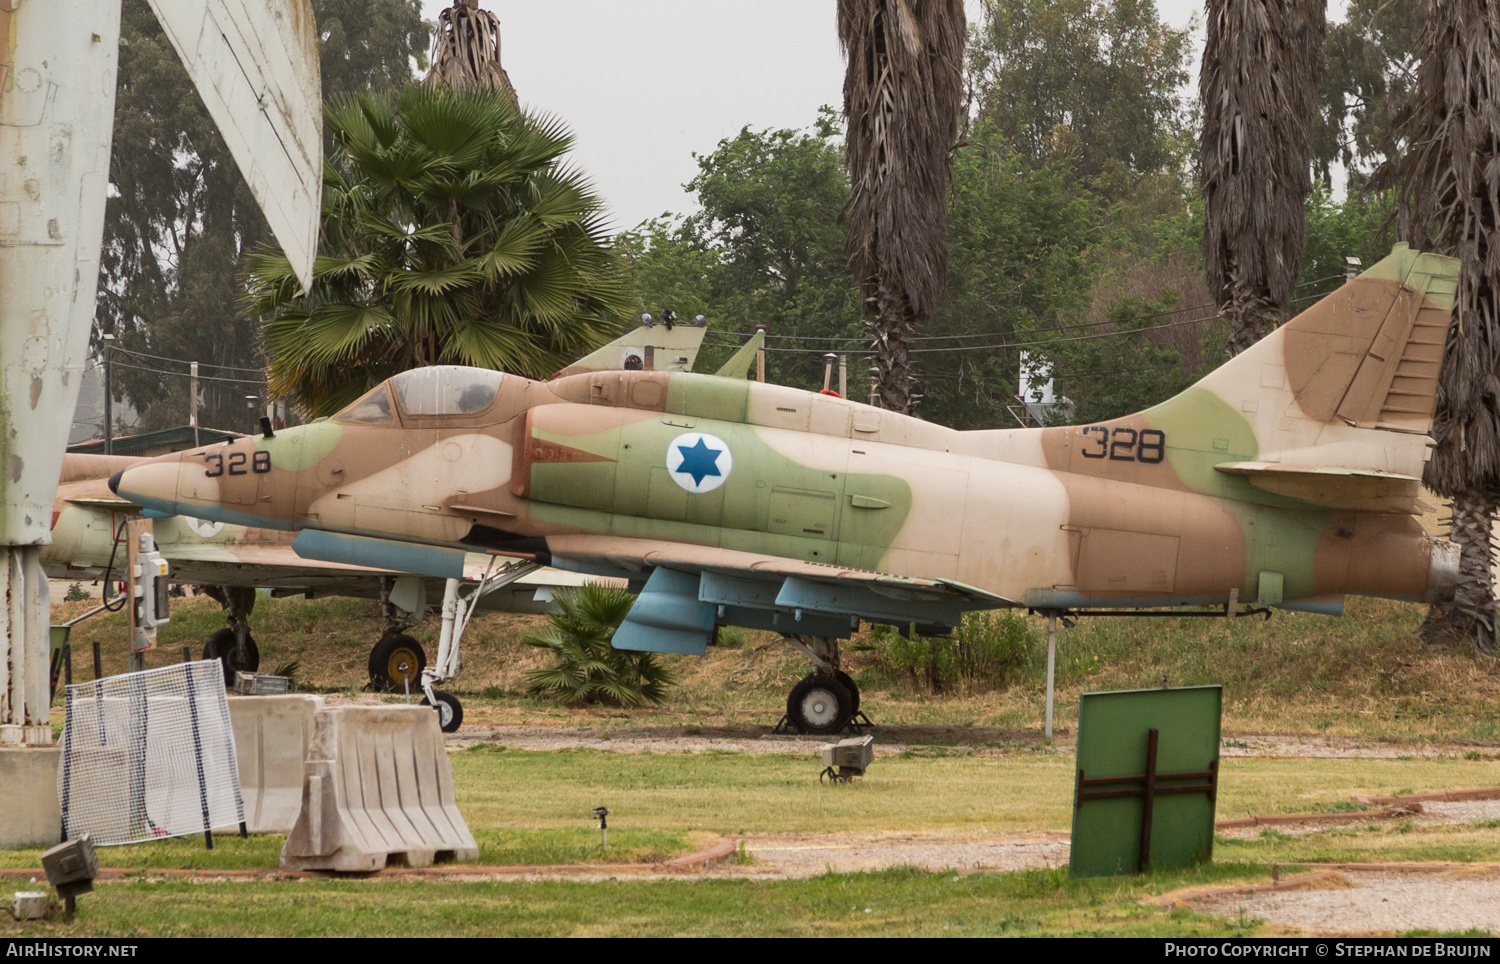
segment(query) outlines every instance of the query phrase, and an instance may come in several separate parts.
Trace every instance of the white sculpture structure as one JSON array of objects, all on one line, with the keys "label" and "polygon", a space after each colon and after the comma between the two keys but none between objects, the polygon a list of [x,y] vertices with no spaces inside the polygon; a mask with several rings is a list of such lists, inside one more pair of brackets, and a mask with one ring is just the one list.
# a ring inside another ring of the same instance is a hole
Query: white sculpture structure
[{"label": "white sculpture structure", "polygon": [[[94,310],[109,168],[122,0],[0,0],[0,653],[0,744],[49,744],[49,599],[37,547],[48,543],[53,501],[88,348]],[[301,280],[309,285],[317,239],[321,186],[321,97],[315,28],[309,0],[149,0]]]}]

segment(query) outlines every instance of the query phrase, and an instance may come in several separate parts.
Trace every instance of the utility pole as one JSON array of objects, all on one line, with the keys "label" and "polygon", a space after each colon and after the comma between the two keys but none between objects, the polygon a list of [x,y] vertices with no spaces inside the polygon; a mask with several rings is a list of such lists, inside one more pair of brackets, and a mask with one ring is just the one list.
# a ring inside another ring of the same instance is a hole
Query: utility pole
[{"label": "utility pole", "polygon": [[200,438],[198,414],[198,390],[199,363],[193,360],[190,364],[190,416],[189,420],[193,430],[193,443],[195,448],[200,445]]},{"label": "utility pole", "polygon": [[112,374],[111,365],[115,335],[106,333],[101,336],[104,374],[104,427],[105,455],[113,455],[112,384]]},{"label": "utility pole", "polygon": [[253,435],[258,431],[256,412],[256,408],[258,400],[258,396],[254,395],[246,395],[245,398],[247,406],[248,424],[247,433]]}]

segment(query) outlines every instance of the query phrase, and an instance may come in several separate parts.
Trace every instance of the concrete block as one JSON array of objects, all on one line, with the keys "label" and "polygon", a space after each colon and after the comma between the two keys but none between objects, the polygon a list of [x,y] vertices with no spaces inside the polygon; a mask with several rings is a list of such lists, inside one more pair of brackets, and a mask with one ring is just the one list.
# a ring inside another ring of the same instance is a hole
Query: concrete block
[{"label": "concrete block", "polygon": [[[321,696],[294,694],[274,696],[228,697],[228,703],[247,827],[250,833],[287,834],[291,832],[301,808],[305,762],[314,727],[315,714],[325,705]],[[238,827],[214,828],[223,832],[238,832]]]},{"label": "concrete block", "polygon": [[14,919],[20,921],[39,920],[48,916],[48,900],[49,896],[45,891],[15,892],[11,909],[11,913]]},{"label": "concrete block", "polygon": [[36,747],[0,747],[0,838],[0,848],[49,847],[61,841],[61,814],[57,783],[61,748],[55,745]]},{"label": "concrete block", "polygon": [[436,712],[424,706],[344,707],[318,710],[305,769],[301,811],[282,851],[280,864],[285,869],[372,872],[383,868],[393,858],[415,868],[445,859],[470,860],[478,857],[478,846],[457,808],[451,770]]}]

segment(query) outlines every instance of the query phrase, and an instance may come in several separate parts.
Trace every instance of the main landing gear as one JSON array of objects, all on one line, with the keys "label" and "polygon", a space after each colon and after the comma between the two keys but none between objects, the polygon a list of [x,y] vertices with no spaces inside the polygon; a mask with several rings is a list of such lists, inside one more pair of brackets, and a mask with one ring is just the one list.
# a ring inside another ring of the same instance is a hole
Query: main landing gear
[{"label": "main landing gear", "polygon": [[383,635],[369,653],[368,670],[371,688],[383,692],[408,693],[420,687],[420,677],[428,662],[422,645],[405,631],[422,619],[425,608],[425,592],[419,576],[403,576],[398,578],[382,577],[380,599],[382,612],[386,625]]},{"label": "main landing gear", "polygon": [[254,607],[256,595],[254,587],[229,587],[207,586],[204,591],[227,611],[228,626],[214,633],[205,643],[202,658],[206,660],[219,660],[223,667],[226,689],[233,691],[237,672],[253,673],[259,668],[260,657],[256,643],[249,630],[249,619]]},{"label": "main landing gear", "polygon": [[815,670],[801,679],[792,689],[787,700],[786,714],[775,731],[825,735],[838,733],[851,724],[861,731],[873,724],[859,711],[860,693],[855,680],[838,668],[838,640],[834,638],[788,635],[783,640],[790,646],[808,656]]},{"label": "main landing gear", "polygon": [[453,679],[462,669],[459,645],[462,634],[478,602],[484,595],[508,585],[525,575],[540,568],[540,564],[530,559],[499,562],[497,557],[491,557],[490,565],[477,585],[465,595],[461,593],[461,580],[446,579],[442,611],[442,625],[438,652],[435,664],[423,668],[420,673],[420,687],[425,695],[420,704],[436,708],[439,714],[440,729],[448,733],[455,732],[462,723],[463,713],[459,700],[452,694],[435,688],[436,684]]}]

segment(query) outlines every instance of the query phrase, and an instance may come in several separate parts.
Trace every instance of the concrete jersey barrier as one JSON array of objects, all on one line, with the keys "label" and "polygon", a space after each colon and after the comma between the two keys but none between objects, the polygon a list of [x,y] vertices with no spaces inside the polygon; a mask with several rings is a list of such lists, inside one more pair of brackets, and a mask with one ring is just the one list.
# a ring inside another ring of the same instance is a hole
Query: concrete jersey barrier
[{"label": "concrete jersey barrier", "polygon": [[[228,704],[236,750],[248,832],[260,834],[289,834],[293,828],[301,808],[305,763],[314,727],[315,714],[325,705],[321,696],[295,694],[228,698]],[[239,828],[221,828],[227,831]]]},{"label": "concrete jersey barrier", "polygon": [[344,707],[318,710],[306,762],[300,814],[282,852],[280,864],[285,869],[372,872],[383,868],[391,858],[400,857],[409,867],[424,867],[442,859],[471,860],[478,857],[478,846],[456,806],[451,764],[447,757],[436,713],[423,706]]}]

